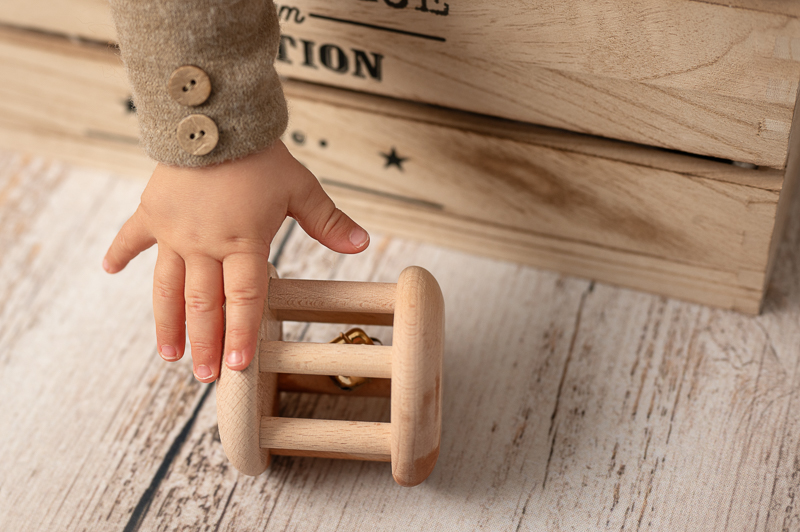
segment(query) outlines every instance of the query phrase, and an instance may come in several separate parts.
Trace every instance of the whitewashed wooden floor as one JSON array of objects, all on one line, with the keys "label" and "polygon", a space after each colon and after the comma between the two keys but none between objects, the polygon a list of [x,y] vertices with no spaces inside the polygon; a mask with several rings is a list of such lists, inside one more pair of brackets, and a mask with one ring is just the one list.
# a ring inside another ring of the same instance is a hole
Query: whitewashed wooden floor
[{"label": "whitewashed wooden floor", "polygon": [[[268,473],[254,479],[238,474],[226,461],[217,436],[214,387],[196,383],[186,362],[170,365],[157,358],[150,303],[151,274],[156,254],[149,252],[116,277],[99,268],[105,248],[138,201],[143,182],[0,151],[0,531],[113,530],[415,530],[448,531],[555,530],[758,531],[800,530],[800,372],[800,220],[795,216],[782,247],[763,316],[751,318],[407,241],[376,236],[368,253],[354,257],[335,256],[294,229],[273,256],[283,277],[394,281],[404,266],[418,263],[440,279],[447,306],[443,446],[433,476],[413,490],[394,485],[388,465],[315,459],[278,458]],[[283,415],[388,420],[388,400],[285,397]],[[287,325],[289,338],[325,341],[335,335],[333,326]],[[389,342],[389,328],[371,331]]]}]

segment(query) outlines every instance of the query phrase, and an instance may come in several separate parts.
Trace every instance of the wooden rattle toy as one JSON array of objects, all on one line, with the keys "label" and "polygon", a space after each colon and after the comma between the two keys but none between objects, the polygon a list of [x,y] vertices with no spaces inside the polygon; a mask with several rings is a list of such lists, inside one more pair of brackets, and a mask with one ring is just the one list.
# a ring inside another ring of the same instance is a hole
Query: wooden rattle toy
[{"label": "wooden rattle toy", "polygon": [[[373,283],[280,279],[270,264],[270,279],[256,356],[244,372],[231,371],[223,362],[217,388],[217,408],[220,437],[226,454],[236,468],[248,475],[258,475],[268,468],[271,455],[304,456],[392,462],[392,475],[399,485],[413,486],[422,482],[432,471],[438,457],[441,431],[441,381],[444,333],[444,303],[438,283],[430,273],[420,267],[409,267],[402,272],[397,283]],[[391,423],[381,423],[282,418],[278,416],[278,374],[325,375],[356,375],[360,377],[391,379]],[[393,325],[393,346],[338,343],[320,344],[282,341],[282,321],[296,321],[374,325]]]}]

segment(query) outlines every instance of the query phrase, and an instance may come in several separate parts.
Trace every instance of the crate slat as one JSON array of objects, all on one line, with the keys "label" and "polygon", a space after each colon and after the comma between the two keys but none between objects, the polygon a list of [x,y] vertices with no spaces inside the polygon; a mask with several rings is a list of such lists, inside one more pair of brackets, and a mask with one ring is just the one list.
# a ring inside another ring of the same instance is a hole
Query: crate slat
[{"label": "crate slat", "polygon": [[[785,166],[800,72],[800,22],[795,2],[760,0],[714,2],[649,0],[561,2],[546,0],[518,0],[510,2],[447,2],[447,16],[435,12],[445,10],[443,0],[408,0],[404,9],[392,8],[386,0],[342,2],[322,0],[297,0],[292,4],[281,4],[284,38],[279,70],[285,76],[633,142],[778,168]],[[116,40],[105,0],[7,0],[0,4],[0,22],[109,42]]]}]

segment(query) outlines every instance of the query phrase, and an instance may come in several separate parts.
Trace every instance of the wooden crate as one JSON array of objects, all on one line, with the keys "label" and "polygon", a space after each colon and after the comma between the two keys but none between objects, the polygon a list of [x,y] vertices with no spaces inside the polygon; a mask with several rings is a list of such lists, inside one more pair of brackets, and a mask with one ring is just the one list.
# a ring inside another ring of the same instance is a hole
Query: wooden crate
[{"label": "wooden crate", "polygon": [[[296,0],[291,4],[279,4],[284,31],[280,73],[295,78],[638,143],[783,169],[786,165],[790,132],[800,77],[800,12],[797,2],[774,0],[705,1],[697,0],[601,0],[566,2],[543,0],[472,2],[453,0]],[[0,22],[112,43],[115,37],[105,0],[6,0],[0,4]]]},{"label": "wooden crate", "polygon": [[[759,310],[782,223],[782,210],[797,173],[797,151],[793,149],[789,169],[749,169],[717,161],[494,118],[298,82],[286,82],[292,118],[285,140],[297,157],[315,172],[340,206],[369,228],[429,240],[469,251],[488,254],[603,281],[751,313]],[[146,177],[153,165],[138,149],[136,119],[127,104],[130,94],[123,70],[114,49],[5,27],[0,34],[0,147],[33,151]]]}]

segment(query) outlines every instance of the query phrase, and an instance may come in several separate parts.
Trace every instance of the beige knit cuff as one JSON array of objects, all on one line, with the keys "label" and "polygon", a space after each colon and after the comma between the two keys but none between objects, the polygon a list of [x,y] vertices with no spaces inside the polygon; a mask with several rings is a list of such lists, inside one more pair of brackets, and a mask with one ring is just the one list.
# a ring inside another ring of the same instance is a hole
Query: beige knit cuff
[{"label": "beige knit cuff", "polygon": [[[268,147],[284,133],[288,119],[286,105],[279,79],[273,65],[279,45],[279,26],[274,2],[266,0],[111,0],[112,11],[117,29],[121,52],[133,90],[133,99],[139,119],[141,144],[152,158],[166,164],[184,166],[203,166],[241,157]],[[198,67],[208,75],[212,92],[201,105],[191,106],[177,102],[168,92],[168,83],[175,70],[186,65]],[[178,126],[188,115],[206,116],[216,124],[220,136],[206,155],[194,155],[178,142]]]}]

